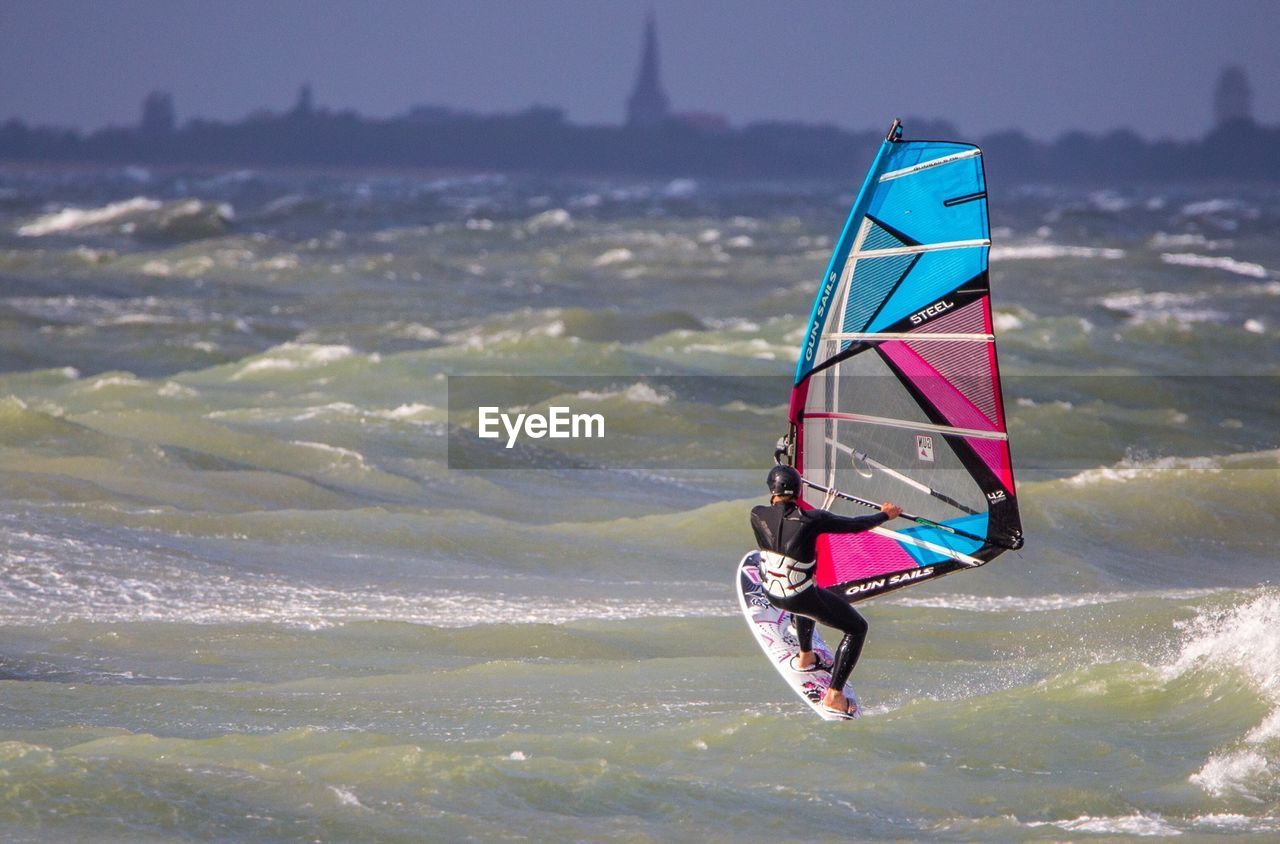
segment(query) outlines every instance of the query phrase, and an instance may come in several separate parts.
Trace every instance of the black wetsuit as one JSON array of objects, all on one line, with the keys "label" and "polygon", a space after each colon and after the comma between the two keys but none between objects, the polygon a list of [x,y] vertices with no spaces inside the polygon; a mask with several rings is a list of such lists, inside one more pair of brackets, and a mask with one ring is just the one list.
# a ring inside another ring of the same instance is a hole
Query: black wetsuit
[{"label": "black wetsuit", "polygon": [[[801,563],[811,563],[815,558],[818,535],[825,533],[849,533],[865,531],[889,521],[885,513],[856,517],[842,517],[820,509],[801,510],[793,501],[753,507],[750,519],[760,549],[778,553]],[[812,650],[814,619],[840,630],[845,634],[835,652],[831,683],[832,688],[842,689],[860,655],[868,628],[867,621],[837,593],[818,587],[816,583],[784,598],[771,593],[768,598],[774,605],[795,615],[796,629],[802,651]]]}]

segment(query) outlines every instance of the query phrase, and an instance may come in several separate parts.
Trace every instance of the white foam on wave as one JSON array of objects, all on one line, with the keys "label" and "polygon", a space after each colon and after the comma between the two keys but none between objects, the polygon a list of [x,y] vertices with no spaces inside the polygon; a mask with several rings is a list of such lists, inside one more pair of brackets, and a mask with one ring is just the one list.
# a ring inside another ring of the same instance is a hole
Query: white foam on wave
[{"label": "white foam on wave", "polygon": [[1271,704],[1272,709],[1262,722],[1232,745],[1213,754],[1189,780],[1213,797],[1238,796],[1253,800],[1266,799],[1280,784],[1280,592],[1269,588],[1245,603],[1203,611],[1189,624],[1179,653],[1162,672],[1170,679],[1198,671],[1209,670],[1243,677]]},{"label": "white foam on wave", "polygon": [[999,333],[1004,333],[1020,329],[1024,327],[1024,320],[1015,314],[1003,311],[998,311],[993,314],[993,321],[995,330]]},{"label": "white foam on wave", "polygon": [[355,808],[365,808],[356,795],[352,791],[337,786],[329,785],[328,789],[333,792],[340,805]]},{"label": "white foam on wave", "polygon": [[1072,402],[1063,400],[1055,400],[1043,403],[1028,397],[1020,397],[1015,400],[1016,407],[1039,407],[1037,406],[1050,407],[1062,411],[1071,411],[1075,406]]},{"label": "white foam on wave", "polygon": [[1187,326],[1196,323],[1225,321],[1228,315],[1222,311],[1198,306],[1209,298],[1207,293],[1178,293],[1163,291],[1145,292],[1138,289],[1116,293],[1094,300],[1108,309],[1129,312],[1129,323],[1137,325],[1153,322],[1173,322]]},{"label": "white foam on wave", "polygon": [[899,597],[890,601],[903,606],[917,608],[944,609],[991,613],[1051,612],[1093,606],[1142,600],[1183,601],[1198,599],[1216,592],[1210,589],[1186,589],[1143,592],[1120,592],[1040,595],[1036,596],[978,596],[957,594],[922,597]]},{"label": "white foam on wave", "polygon": [[1252,789],[1265,786],[1265,782],[1269,777],[1268,759],[1264,754],[1256,750],[1243,749],[1212,755],[1195,774],[1190,775],[1189,780],[1212,796],[1220,798],[1233,795],[1253,798]]},{"label": "white foam on wave", "polygon": [[1172,836],[1181,835],[1182,831],[1169,823],[1160,814],[1134,813],[1126,816],[1098,817],[1083,815],[1071,820],[1035,822],[1026,822],[1029,827],[1054,826],[1069,832],[1079,832],[1106,835],[1132,835],[1141,837]]},{"label": "white foam on wave", "polygon": [[372,412],[372,415],[393,420],[411,421],[424,414],[433,412],[436,408],[431,405],[420,403],[410,403],[400,405],[393,409]]},{"label": "white foam on wave", "polygon": [[332,402],[325,404],[300,408],[278,408],[250,407],[211,411],[203,415],[209,419],[248,420],[258,422],[309,422],[313,421],[354,420],[364,424],[371,420],[381,420],[410,423],[431,430],[442,426],[441,413],[435,406],[421,403],[402,404],[394,408],[382,409],[368,409],[346,402]]},{"label": "white foam on wave", "polygon": [[167,398],[183,399],[190,398],[194,398],[199,396],[199,391],[173,381],[167,381],[158,389],[158,395]]},{"label": "white foam on wave", "polygon": [[366,471],[371,471],[363,455],[353,450],[320,442],[297,440],[293,440],[291,444],[328,453],[337,456],[334,466],[338,466],[351,461],[360,469]]},{"label": "white foam on wave", "polygon": [[574,227],[572,217],[569,211],[561,208],[556,208],[545,211],[531,217],[524,222],[524,229],[530,233],[535,233],[546,230],[570,230]]},{"label": "white foam on wave", "polygon": [[0,625],[41,625],[79,621],[102,622],[162,622],[196,624],[272,623],[312,630],[364,621],[391,621],[452,628],[486,624],[565,624],[589,619],[626,620],[648,618],[727,617],[737,613],[732,602],[666,598],[580,598],[494,593],[489,583],[482,593],[439,588],[424,592],[385,592],[369,588],[336,588],[248,572],[207,569],[195,560],[180,565],[144,551],[22,530],[20,521],[14,523],[0,556]]},{"label": "white foam on wave", "polygon": [[289,418],[295,421],[306,421],[331,416],[354,416],[362,413],[359,407],[347,402],[333,402],[324,405],[309,407],[292,414]]},{"label": "white foam on wave", "polygon": [[162,325],[175,324],[178,320],[171,316],[142,313],[128,313],[112,319],[110,324],[119,326],[126,325]]},{"label": "white foam on wave", "polygon": [[434,341],[440,339],[441,335],[437,329],[414,322],[393,322],[385,325],[383,329],[397,337],[421,341]]},{"label": "white foam on wave", "polygon": [[761,331],[760,324],[750,319],[739,317],[727,317],[725,318],[707,318],[702,321],[710,328],[715,330],[734,331],[754,333]]},{"label": "white foam on wave", "polygon": [[629,249],[623,248],[614,248],[606,251],[598,256],[592,261],[592,265],[596,267],[601,267],[633,261],[635,257],[633,252]]},{"label": "white foam on wave", "polygon": [[991,247],[988,259],[992,261],[1033,260],[1050,260],[1066,258],[1077,258],[1115,260],[1124,258],[1126,254],[1125,250],[1113,248],[1093,247],[1047,243],[1032,243]]},{"label": "white foam on wave", "polygon": [[576,397],[588,400],[600,401],[620,397],[628,401],[641,404],[664,405],[668,403],[672,397],[670,393],[658,390],[645,382],[639,382],[622,389],[611,391],[595,391],[585,390],[577,393]]},{"label": "white foam on wave", "polygon": [[1280,818],[1270,817],[1253,817],[1245,815],[1232,813],[1213,813],[1205,815],[1198,816],[1192,820],[1193,826],[1218,831],[1274,832],[1280,830]]},{"label": "white foam on wave", "polygon": [[1181,214],[1186,217],[1195,217],[1214,216],[1230,214],[1252,218],[1258,216],[1258,209],[1238,199],[1232,198],[1213,198],[1213,199],[1197,201],[1184,205],[1181,209]]},{"label": "white foam on wave", "polygon": [[299,267],[301,259],[298,255],[291,253],[285,253],[257,262],[254,269],[270,271],[279,271],[295,269]]},{"label": "white foam on wave", "polygon": [[1158,248],[1198,247],[1213,250],[1230,247],[1234,241],[1226,240],[1210,240],[1205,235],[1198,233],[1179,233],[1173,234],[1162,232],[1158,232],[1148,241],[1151,246]]},{"label": "white foam on wave", "polygon": [[123,374],[107,375],[94,379],[89,385],[89,390],[96,391],[114,387],[126,387],[133,388],[146,386],[146,382],[129,373]]},{"label": "white foam on wave", "polygon": [[1241,261],[1230,257],[1220,256],[1209,256],[1192,253],[1164,253],[1160,256],[1163,263],[1174,265],[1217,270],[1253,278],[1267,278],[1269,274],[1266,268],[1259,264]]},{"label": "white foam on wave", "polygon": [[699,188],[698,182],[692,179],[686,178],[677,178],[672,180],[663,188],[662,193],[665,198],[687,198],[697,193]]},{"label": "white foam on wave", "polygon": [[72,252],[75,256],[86,263],[94,265],[107,263],[117,258],[118,254],[115,250],[107,249],[95,249],[81,244],[75,248]]},{"label": "white foam on wave", "polygon": [[251,361],[231,376],[230,380],[238,380],[256,374],[273,371],[286,371],[307,368],[320,367],[352,357],[355,353],[351,347],[343,345],[324,345],[290,342],[275,347],[267,352],[268,356]]},{"label": "white foam on wave", "polygon": [[[450,344],[478,351],[482,351],[491,345],[540,337],[559,338],[565,336],[566,326],[562,319],[556,318],[561,313],[556,308],[543,311],[525,311],[522,324],[529,327],[517,328],[508,328],[486,332],[486,328],[482,326],[448,334],[444,339]],[[539,323],[535,321],[541,317],[551,321]],[[577,338],[569,337],[569,342],[577,342]]]},{"label": "white foam on wave", "polygon": [[140,269],[143,274],[154,277],[184,276],[191,277],[198,276],[208,272],[216,266],[215,260],[207,255],[196,255],[173,262],[160,259],[151,259],[144,263]]},{"label": "white foam on wave", "polygon": [[219,318],[218,314],[211,314],[202,303],[186,298],[152,295],[124,298],[73,294],[47,297],[7,297],[5,303],[24,313],[48,320],[106,327],[137,325],[158,325],[188,323],[200,323]]},{"label": "white foam on wave", "polygon": [[1112,466],[1105,466],[1087,470],[1066,479],[1063,483],[1075,487],[1085,487],[1107,483],[1117,483],[1168,476],[1181,476],[1218,473],[1222,470],[1222,460],[1214,457],[1164,457],[1145,461],[1127,458]]},{"label": "white foam on wave", "polygon": [[140,196],[131,199],[113,203],[97,208],[84,209],[69,207],[53,213],[44,215],[25,225],[18,228],[17,235],[24,237],[37,237],[72,232],[86,227],[111,223],[135,214],[156,211],[162,207],[162,203],[158,200]]}]

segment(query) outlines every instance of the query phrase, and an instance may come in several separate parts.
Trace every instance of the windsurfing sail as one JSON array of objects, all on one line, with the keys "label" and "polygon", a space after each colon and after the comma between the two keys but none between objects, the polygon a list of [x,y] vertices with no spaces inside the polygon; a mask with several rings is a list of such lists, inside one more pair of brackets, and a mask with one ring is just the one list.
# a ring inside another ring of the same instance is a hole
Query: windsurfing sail
[{"label": "windsurfing sail", "polygon": [[909,516],[865,533],[822,536],[818,546],[817,581],[856,601],[983,564],[1023,542],[997,362],[988,277],[989,227],[984,169],[979,147],[959,142],[902,140],[901,124],[896,120],[874,159],[820,283],[800,352],[789,412],[791,429],[780,449],[807,481],[804,504],[855,515],[886,500],[900,504]]}]

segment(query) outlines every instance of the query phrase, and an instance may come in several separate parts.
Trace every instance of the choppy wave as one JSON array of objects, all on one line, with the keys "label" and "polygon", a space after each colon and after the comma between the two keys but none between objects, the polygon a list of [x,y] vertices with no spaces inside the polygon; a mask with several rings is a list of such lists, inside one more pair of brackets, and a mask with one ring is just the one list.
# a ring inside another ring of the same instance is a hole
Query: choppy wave
[{"label": "choppy wave", "polygon": [[1049,243],[1031,243],[1015,245],[994,246],[990,249],[989,257],[992,262],[1034,260],[1055,260],[1065,258],[1073,258],[1119,260],[1126,256],[1125,250],[1107,247],[1096,247]]},{"label": "choppy wave", "polygon": [[565,624],[586,619],[609,620],[716,617],[729,614],[731,602],[716,603],[676,597],[582,598],[536,597],[520,593],[469,592],[443,588],[421,593],[364,588],[336,588],[263,575],[195,570],[107,545],[11,529],[0,573],[0,625],[33,625],[78,621],[101,622],[161,622],[191,624],[271,623],[315,629],[361,621],[392,621],[448,628],[487,624]]},{"label": "choppy wave", "polygon": [[61,234],[87,227],[116,222],[122,219],[144,212],[157,211],[163,204],[157,200],[144,197],[135,198],[92,209],[65,208],[57,212],[44,215],[18,228],[18,235],[25,237],[39,237],[55,234]]},{"label": "choppy wave", "polygon": [[1225,272],[1252,278],[1267,278],[1269,274],[1265,267],[1256,263],[1241,261],[1228,257],[1207,256],[1191,253],[1162,253],[1160,257],[1163,262],[1167,264],[1220,270]]},{"label": "choppy wave", "polygon": [[1257,801],[1280,800],[1280,766],[1276,762],[1280,747],[1280,592],[1269,590],[1245,603],[1201,612],[1187,627],[1180,654],[1166,669],[1166,676],[1177,677],[1197,672],[1215,671],[1243,677],[1269,705],[1271,711],[1259,724],[1228,747],[1214,753],[1189,780],[1214,797],[1238,796]]},{"label": "choppy wave", "polygon": [[665,405],[672,399],[670,391],[657,389],[647,383],[637,382],[623,389],[608,391],[580,391],[576,397],[594,401],[600,401],[620,397],[628,401],[642,404]]},{"label": "choppy wave", "polygon": [[1141,837],[1164,837],[1181,835],[1183,831],[1160,815],[1137,812],[1124,816],[1098,817],[1083,815],[1071,820],[1040,822],[1027,822],[1029,827],[1053,826],[1069,832],[1109,835],[1129,835]]},{"label": "choppy wave", "polygon": [[[259,375],[322,367],[351,358],[356,354],[351,347],[343,345],[326,345],[289,342],[273,348],[263,355],[246,363],[230,376],[230,380],[235,381]],[[368,358],[375,363],[380,359],[376,353]]]},{"label": "choppy wave", "polygon": [[229,203],[212,203],[193,198],[168,202],[140,196],[95,208],[68,207],[39,217],[16,228],[20,237],[43,237],[76,233],[104,232],[134,236],[142,239],[172,241],[183,241],[217,236],[226,233],[235,213]]},{"label": "choppy wave", "polygon": [[1229,315],[1220,308],[1204,306],[1214,300],[1207,292],[1181,293],[1162,291],[1151,292],[1137,291],[1126,291],[1102,297],[1100,302],[1104,307],[1128,313],[1132,322],[1138,324],[1153,322],[1173,322],[1184,326],[1196,323],[1225,321]]},{"label": "choppy wave", "polygon": [[1099,467],[1083,471],[1064,480],[1065,484],[1075,487],[1086,487],[1107,484],[1121,484],[1129,481],[1171,478],[1220,473],[1226,469],[1253,469],[1265,471],[1280,471],[1280,450],[1250,454],[1218,456],[1175,457],[1171,456],[1145,460],[1128,458],[1115,465]]},{"label": "choppy wave", "polygon": [[1103,593],[1061,594],[1026,596],[988,596],[957,594],[923,597],[896,597],[892,602],[908,607],[932,608],[987,613],[1002,613],[1051,612],[1143,600],[1183,602],[1214,594],[1214,589],[1182,589],[1153,592],[1135,592],[1115,591]]}]

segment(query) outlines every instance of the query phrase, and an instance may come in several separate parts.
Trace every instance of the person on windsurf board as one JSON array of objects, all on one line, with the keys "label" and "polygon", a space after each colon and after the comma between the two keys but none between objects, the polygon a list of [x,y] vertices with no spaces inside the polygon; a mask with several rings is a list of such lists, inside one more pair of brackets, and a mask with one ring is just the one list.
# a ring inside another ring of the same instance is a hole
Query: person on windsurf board
[{"label": "person on windsurf board", "polygon": [[[848,700],[842,690],[861,653],[868,629],[868,623],[845,599],[815,583],[816,543],[822,533],[853,533],[869,530],[899,516],[903,510],[895,504],[884,503],[877,514],[855,517],[844,517],[817,508],[801,509],[797,503],[802,483],[801,474],[793,467],[779,464],[770,471],[767,480],[772,502],[752,508],[750,520],[761,554],[761,578],[770,604],[792,614],[800,649],[791,666],[794,670],[804,672],[830,669],[831,680],[821,703],[828,710],[844,715],[855,715],[856,704]],[[842,631],[844,635],[834,653],[832,666],[821,665],[812,645],[815,620]]]}]

